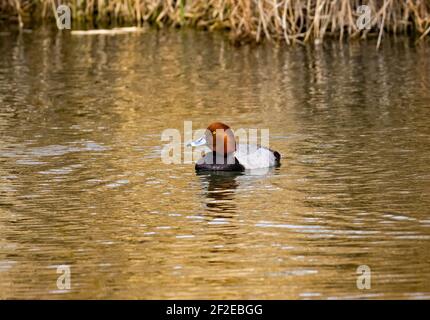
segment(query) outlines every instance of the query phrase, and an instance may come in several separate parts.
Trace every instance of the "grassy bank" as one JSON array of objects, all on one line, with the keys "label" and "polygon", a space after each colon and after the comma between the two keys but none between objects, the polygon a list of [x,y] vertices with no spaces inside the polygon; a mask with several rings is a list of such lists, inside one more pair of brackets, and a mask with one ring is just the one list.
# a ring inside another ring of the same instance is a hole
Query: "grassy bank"
[{"label": "grassy bank", "polygon": [[[144,23],[148,23],[161,26],[168,25],[179,27],[185,25],[212,30],[217,29],[228,30],[234,41],[254,41],[259,42],[264,39],[271,39],[288,43],[313,41],[320,42],[326,37],[349,38],[367,37],[372,34],[381,38],[384,32],[392,34],[406,34],[423,40],[430,32],[430,1],[424,0],[317,0],[62,0],[2,0],[0,4],[0,17],[14,20],[23,27],[27,24],[45,20],[55,23],[53,8],[60,4],[67,4],[71,8],[73,25],[83,22],[95,25],[110,25],[133,24],[138,26]],[[357,8],[363,4],[371,8],[371,29],[359,30],[356,23],[358,17]]]}]

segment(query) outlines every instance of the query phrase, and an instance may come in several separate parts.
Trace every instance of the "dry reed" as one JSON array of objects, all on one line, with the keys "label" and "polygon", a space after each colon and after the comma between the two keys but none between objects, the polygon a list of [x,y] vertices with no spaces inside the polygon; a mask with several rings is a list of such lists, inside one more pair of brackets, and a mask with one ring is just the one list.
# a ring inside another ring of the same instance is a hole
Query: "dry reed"
[{"label": "dry reed", "polygon": [[[430,0],[370,0],[364,1],[354,0],[188,0],[25,0],[2,0],[0,4],[0,17],[15,15],[21,27],[26,19],[47,19],[54,21],[51,5],[67,4],[71,7],[73,21],[98,24],[102,23],[115,25],[124,24],[140,26],[144,22],[159,26],[170,25],[178,27],[187,25],[210,30],[228,30],[235,41],[253,41],[260,42],[263,38],[293,43],[302,43],[310,41],[320,42],[328,36],[343,39],[346,35],[350,38],[361,37],[365,38],[370,34],[378,35],[378,47],[384,32],[395,34],[403,33],[423,39],[430,33]],[[359,14],[355,11],[362,4],[370,6],[372,14],[370,29],[359,30],[356,23]]]}]

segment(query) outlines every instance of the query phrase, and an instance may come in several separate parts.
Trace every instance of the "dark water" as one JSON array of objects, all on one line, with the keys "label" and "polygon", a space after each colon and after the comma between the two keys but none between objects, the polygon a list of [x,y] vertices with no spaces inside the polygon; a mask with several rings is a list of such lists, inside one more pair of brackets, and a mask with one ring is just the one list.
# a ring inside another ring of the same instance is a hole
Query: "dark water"
[{"label": "dark water", "polygon": [[[317,47],[288,47],[272,45],[233,47],[221,36],[189,31],[148,31],[142,34],[79,36],[34,29],[32,33],[0,33],[0,298],[313,298],[430,298],[430,46],[413,46],[404,40],[387,41],[378,53],[373,42],[340,46],[336,41]],[[160,158],[162,148],[161,133],[168,128],[183,129],[184,121],[193,121],[194,129],[203,128],[217,119],[235,128],[270,128],[270,145],[283,155],[283,166],[264,175],[196,175],[192,164],[165,165]],[[356,269],[362,264],[371,268],[371,290],[358,290]],[[57,287],[57,265],[71,266],[71,290],[62,290]]]}]

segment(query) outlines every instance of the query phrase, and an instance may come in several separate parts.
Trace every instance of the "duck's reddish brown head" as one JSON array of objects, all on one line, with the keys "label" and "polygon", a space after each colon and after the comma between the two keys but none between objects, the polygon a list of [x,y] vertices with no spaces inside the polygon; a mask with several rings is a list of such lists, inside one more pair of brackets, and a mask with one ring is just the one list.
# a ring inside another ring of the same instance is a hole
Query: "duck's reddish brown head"
[{"label": "duck's reddish brown head", "polygon": [[220,155],[226,155],[235,151],[236,151],[236,143],[234,134],[230,127],[220,122],[215,122],[210,124],[206,130],[205,135],[195,141],[191,142],[190,145],[196,147],[206,145],[213,151]]},{"label": "duck's reddish brown head", "polygon": [[214,151],[218,154],[224,154],[226,155],[235,151],[236,151],[236,143],[234,134],[230,127],[220,122],[214,122],[209,125],[207,129],[205,134],[207,143],[210,149]]}]

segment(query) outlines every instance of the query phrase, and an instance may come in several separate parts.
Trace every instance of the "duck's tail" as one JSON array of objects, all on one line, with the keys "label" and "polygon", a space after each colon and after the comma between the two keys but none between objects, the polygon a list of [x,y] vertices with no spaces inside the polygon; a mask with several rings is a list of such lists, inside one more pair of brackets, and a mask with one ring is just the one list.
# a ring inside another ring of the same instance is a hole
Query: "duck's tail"
[{"label": "duck's tail", "polygon": [[274,154],[275,158],[275,165],[278,166],[282,163],[280,161],[281,159],[281,154],[278,152],[274,150],[270,149],[269,150]]}]

